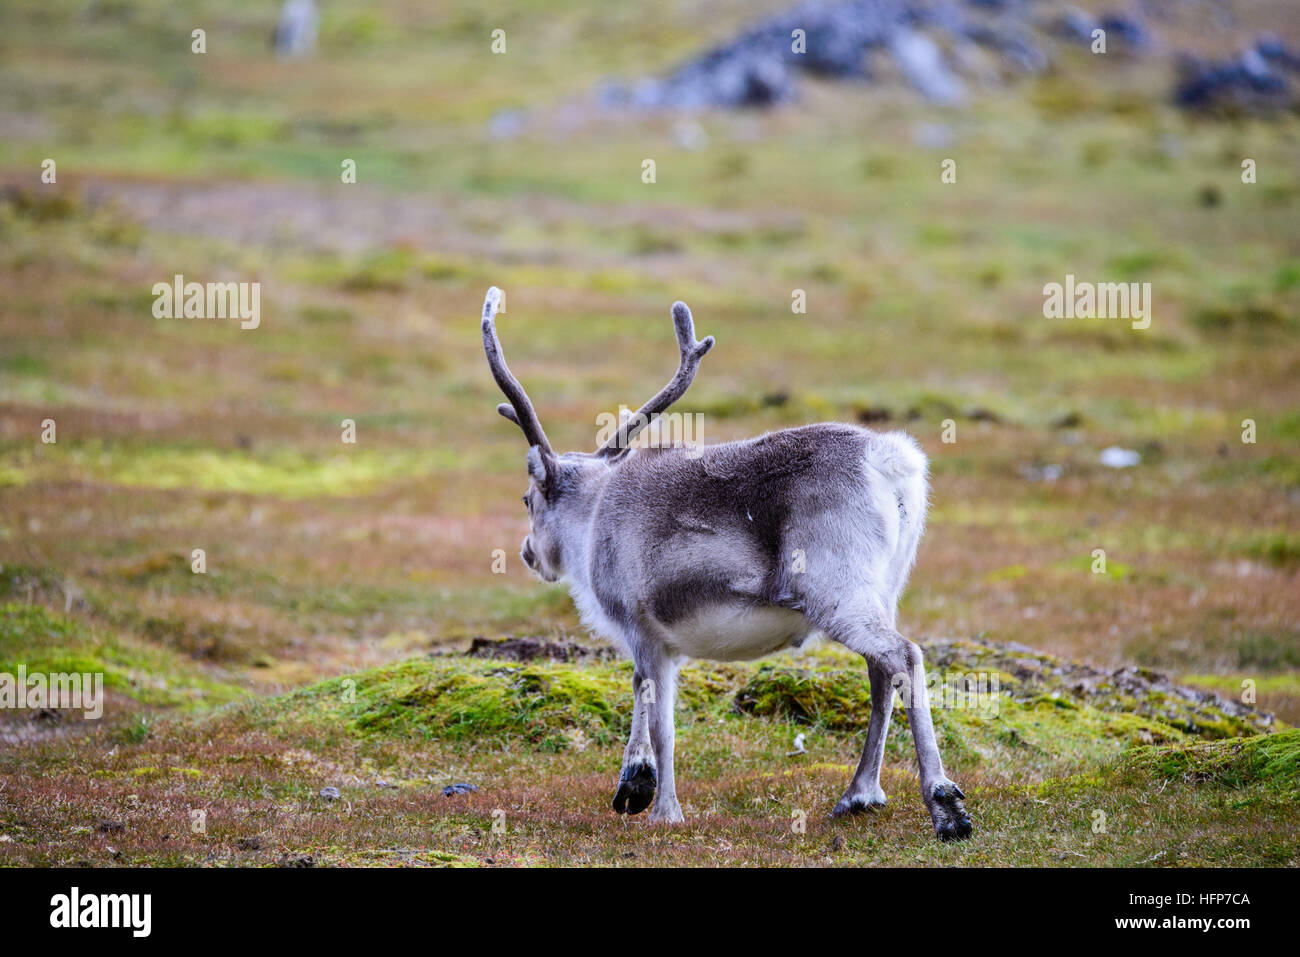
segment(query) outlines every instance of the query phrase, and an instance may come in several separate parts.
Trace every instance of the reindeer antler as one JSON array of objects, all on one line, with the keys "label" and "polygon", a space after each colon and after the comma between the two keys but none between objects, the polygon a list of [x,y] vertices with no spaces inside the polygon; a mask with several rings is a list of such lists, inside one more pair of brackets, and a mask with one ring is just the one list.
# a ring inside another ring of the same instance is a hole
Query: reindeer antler
[{"label": "reindeer antler", "polygon": [[489,288],[484,301],[482,317],[482,335],[484,348],[493,377],[502,391],[510,401],[499,405],[497,411],[520,427],[530,445],[538,445],[546,456],[554,456],[553,451],[532,404],[522,386],[510,371],[505,361],[497,334],[494,320],[500,304],[501,292],[496,286]]},{"label": "reindeer antler", "polygon": [[672,306],[672,315],[680,353],[680,363],[676,374],[664,388],[640,408],[637,413],[624,420],[615,435],[594,454],[602,457],[614,455],[626,449],[633,438],[650,423],[652,416],[662,413],[685,393],[693,381],[702,358],[715,344],[714,336],[707,336],[701,341],[696,340],[692,314],[684,302],[678,301]]}]

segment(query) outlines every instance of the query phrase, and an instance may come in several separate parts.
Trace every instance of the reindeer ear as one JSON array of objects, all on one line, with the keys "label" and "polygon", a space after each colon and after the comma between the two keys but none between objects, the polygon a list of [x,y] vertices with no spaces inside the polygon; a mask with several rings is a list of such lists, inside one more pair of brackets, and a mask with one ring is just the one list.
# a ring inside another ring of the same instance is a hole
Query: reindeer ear
[{"label": "reindeer ear", "polygon": [[544,488],[547,484],[553,460],[549,461],[547,457],[538,445],[534,445],[529,448],[526,461],[529,475],[539,486]]}]

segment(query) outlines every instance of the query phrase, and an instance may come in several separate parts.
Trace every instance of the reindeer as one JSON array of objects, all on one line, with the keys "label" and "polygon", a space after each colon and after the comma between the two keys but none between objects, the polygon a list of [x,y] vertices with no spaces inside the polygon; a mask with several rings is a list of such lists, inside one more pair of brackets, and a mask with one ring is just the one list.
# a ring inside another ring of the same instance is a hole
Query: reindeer
[{"label": "reindeer", "polygon": [[683,822],[674,779],[674,702],[677,671],[686,659],[749,660],[800,644],[816,630],[865,657],[871,689],[871,713],[863,755],[849,786],[832,811],[836,818],[885,805],[880,773],[896,689],[905,700],[919,765],[922,794],[938,838],[963,840],[972,832],[961,789],[944,774],[930,713],[921,649],[896,630],[897,604],[914,562],[927,508],[927,458],[905,432],[878,433],[846,424],[822,423],[771,432],[753,439],[697,448],[630,448],[632,439],[687,391],[715,338],[696,340],[692,312],[679,300],[671,309],[681,359],[675,376],[594,452],[554,452],[527,393],[505,363],[494,322],[502,293],[495,286],[487,292],[482,315],[482,339],[492,376],[508,400],[497,411],[520,427],[528,443],[526,504],[531,524],[519,554],[542,581],[566,583],[586,626],[615,642],[633,660],[633,716],[612,807],[619,813],[638,814],[652,803],[651,821]]}]

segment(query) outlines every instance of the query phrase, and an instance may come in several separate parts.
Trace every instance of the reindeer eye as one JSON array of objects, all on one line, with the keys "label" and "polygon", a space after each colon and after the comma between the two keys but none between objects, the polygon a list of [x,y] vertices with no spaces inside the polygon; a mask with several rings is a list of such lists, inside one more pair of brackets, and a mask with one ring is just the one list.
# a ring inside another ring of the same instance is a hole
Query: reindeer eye
[{"label": "reindeer eye", "polygon": [[531,515],[532,509],[531,502],[528,496],[524,495],[522,498],[522,500],[525,505],[527,510]]}]

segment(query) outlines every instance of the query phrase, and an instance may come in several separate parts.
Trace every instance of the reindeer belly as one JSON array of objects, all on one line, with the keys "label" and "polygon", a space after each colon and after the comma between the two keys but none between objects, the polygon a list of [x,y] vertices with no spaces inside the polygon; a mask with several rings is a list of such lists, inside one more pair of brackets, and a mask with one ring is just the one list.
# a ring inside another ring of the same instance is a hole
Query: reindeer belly
[{"label": "reindeer belly", "polygon": [[716,660],[746,660],[761,657],[785,647],[799,644],[811,630],[811,625],[801,613],[774,606],[728,604],[707,606],[668,627],[669,641],[678,652],[689,657]]}]

